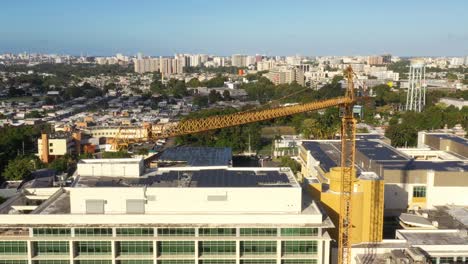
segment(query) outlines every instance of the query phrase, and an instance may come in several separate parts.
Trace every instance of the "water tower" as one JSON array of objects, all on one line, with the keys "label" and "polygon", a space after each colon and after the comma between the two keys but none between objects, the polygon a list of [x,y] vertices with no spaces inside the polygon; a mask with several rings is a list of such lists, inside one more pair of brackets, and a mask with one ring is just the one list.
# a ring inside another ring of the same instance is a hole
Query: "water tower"
[{"label": "water tower", "polygon": [[409,74],[408,79],[409,84],[407,96],[406,106],[406,110],[409,111],[421,112],[425,104],[426,98],[425,68],[424,61],[420,59],[416,59],[411,61]]}]

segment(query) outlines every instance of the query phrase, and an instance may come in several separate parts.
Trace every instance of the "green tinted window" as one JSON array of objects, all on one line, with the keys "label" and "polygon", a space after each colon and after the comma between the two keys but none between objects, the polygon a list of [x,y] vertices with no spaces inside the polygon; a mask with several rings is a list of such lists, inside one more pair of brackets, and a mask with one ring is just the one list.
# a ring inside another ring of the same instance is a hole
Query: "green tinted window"
[{"label": "green tinted window", "polygon": [[154,229],[152,228],[117,228],[116,231],[116,235],[119,236],[153,236],[154,234]]},{"label": "green tinted window", "polygon": [[69,242],[67,241],[36,241],[38,242],[33,242],[34,250],[37,256],[46,255],[68,255],[69,251]]},{"label": "green tinted window", "polygon": [[200,228],[199,231],[199,236],[236,236],[236,229],[234,228]]},{"label": "green tinted window", "polygon": [[248,259],[246,260],[241,260],[240,263],[243,264],[276,264],[276,260],[272,259]]},{"label": "green tinted window", "polygon": [[0,260],[0,264],[28,264],[28,261],[26,260]]},{"label": "green tinted window", "polygon": [[277,236],[277,229],[275,228],[241,228],[240,231],[240,236]]},{"label": "green tinted window", "polygon": [[26,241],[0,241],[0,255],[22,255],[27,253],[27,245]]},{"label": "green tinted window", "polygon": [[157,263],[160,264],[195,264],[194,260],[158,260]]},{"label": "green tinted window", "polygon": [[110,260],[79,260],[75,261],[75,264],[112,264],[112,261]]},{"label": "green tinted window", "polygon": [[194,255],[195,249],[195,245],[193,241],[161,241],[157,243],[158,247],[158,252],[160,256],[171,255]]},{"label": "green tinted window", "polygon": [[236,260],[230,260],[222,259],[218,260],[214,259],[209,259],[211,260],[201,260],[200,259],[199,264],[235,264],[236,262]]},{"label": "green tinted window", "polygon": [[122,241],[118,243],[118,249],[120,254],[123,255],[152,255],[153,251],[153,242],[151,241]]},{"label": "green tinted window", "polygon": [[122,260],[115,262],[118,264],[153,264],[153,260]]},{"label": "green tinted window", "polygon": [[316,259],[290,259],[286,260],[282,260],[281,264],[316,264],[318,263]]},{"label": "green tinted window", "polygon": [[414,186],[413,189],[413,197],[418,198],[422,198],[426,197],[426,187],[424,186]]},{"label": "green tinted window", "polygon": [[71,234],[71,230],[67,228],[34,228],[33,231],[33,235],[37,237],[40,236],[70,236]]},{"label": "green tinted window", "polygon": [[66,260],[37,260],[33,261],[33,264],[70,264],[70,261]]},{"label": "green tinted window", "polygon": [[76,237],[97,236],[112,236],[112,228],[75,228],[75,235]]},{"label": "green tinted window", "polygon": [[282,249],[283,255],[287,256],[288,255],[303,255],[316,254],[318,249],[317,246],[317,241],[282,241]]},{"label": "green tinted window", "polygon": [[241,256],[266,255],[271,255],[276,254],[277,242],[275,241],[241,241],[240,244],[240,248]]},{"label": "green tinted window", "polygon": [[158,236],[195,236],[195,229],[191,228],[159,228],[158,231]]},{"label": "green tinted window", "polygon": [[317,236],[318,234],[318,228],[281,228],[281,235],[284,236]]},{"label": "green tinted window", "polygon": [[76,247],[78,255],[110,255],[111,253],[111,242],[109,241],[80,241],[76,242]]},{"label": "green tinted window", "polygon": [[210,255],[235,255],[236,251],[236,245],[235,241],[200,241],[199,244],[199,252],[201,256]]}]

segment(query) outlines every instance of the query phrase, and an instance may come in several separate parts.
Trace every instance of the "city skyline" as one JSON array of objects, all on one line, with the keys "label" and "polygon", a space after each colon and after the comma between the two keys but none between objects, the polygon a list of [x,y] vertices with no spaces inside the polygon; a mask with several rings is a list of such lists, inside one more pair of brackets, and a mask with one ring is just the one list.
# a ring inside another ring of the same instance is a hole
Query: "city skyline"
[{"label": "city skyline", "polygon": [[332,55],[368,55],[389,53],[401,56],[462,56],[468,54],[468,34],[464,28],[468,21],[464,13],[468,6],[465,1],[453,1],[446,3],[427,1],[423,3],[398,1],[387,3],[363,1],[359,4],[341,2],[333,4],[296,1],[287,4],[277,1],[238,1],[234,3],[205,1],[197,4],[178,1],[156,3],[147,1],[141,2],[137,5],[120,1],[102,1],[95,3],[84,1],[74,3],[57,1],[38,2],[28,1],[28,6],[23,3],[3,3],[4,16],[0,17],[0,23],[9,26],[0,28],[3,40],[0,44],[0,53],[9,52],[53,53],[79,55],[83,54],[105,56],[117,53],[134,54],[141,52],[146,55],[165,56],[177,53],[196,53],[215,54],[225,56],[238,53],[247,54],[319,56]]}]

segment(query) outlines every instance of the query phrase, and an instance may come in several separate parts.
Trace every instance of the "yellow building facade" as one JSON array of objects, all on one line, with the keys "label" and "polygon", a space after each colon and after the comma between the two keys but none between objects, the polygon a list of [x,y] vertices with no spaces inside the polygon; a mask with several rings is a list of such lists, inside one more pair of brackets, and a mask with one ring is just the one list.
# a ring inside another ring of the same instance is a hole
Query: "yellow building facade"
[{"label": "yellow building facade", "polygon": [[[384,181],[375,174],[368,174],[364,173],[354,181],[354,190],[352,198],[352,220],[351,243],[354,244],[365,242],[378,242],[382,240],[383,232],[384,191]],[[315,199],[320,200],[334,224],[336,228],[330,231],[331,237],[338,240],[338,235],[340,204],[341,176],[341,167],[334,167],[325,175],[328,180],[328,185],[317,181],[313,182],[309,182],[309,192]]]}]

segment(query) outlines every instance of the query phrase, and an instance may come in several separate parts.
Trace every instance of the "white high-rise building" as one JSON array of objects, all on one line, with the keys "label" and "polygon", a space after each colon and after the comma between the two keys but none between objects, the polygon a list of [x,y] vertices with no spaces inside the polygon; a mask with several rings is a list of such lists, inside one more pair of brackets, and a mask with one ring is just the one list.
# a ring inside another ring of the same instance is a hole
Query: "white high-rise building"
[{"label": "white high-rise building", "polygon": [[247,60],[246,62],[247,56],[245,55],[237,54],[233,54],[235,55],[232,55],[231,62],[232,66],[239,67],[246,67],[247,65]]},{"label": "white high-rise building", "polygon": [[219,67],[224,67],[225,65],[225,58],[223,57],[214,57],[213,60],[216,66]]},{"label": "white high-rise building", "polygon": [[138,73],[155,72],[160,71],[160,60],[157,58],[149,58],[145,59],[134,59],[134,70],[137,74]]},{"label": "white high-rise building", "polygon": [[246,66],[252,65],[256,65],[256,57],[254,56],[247,56],[246,59]]}]

